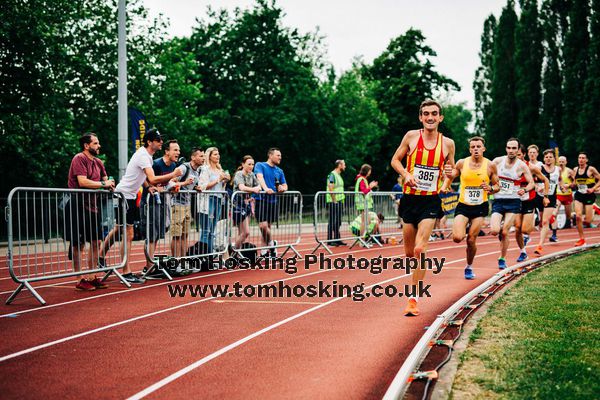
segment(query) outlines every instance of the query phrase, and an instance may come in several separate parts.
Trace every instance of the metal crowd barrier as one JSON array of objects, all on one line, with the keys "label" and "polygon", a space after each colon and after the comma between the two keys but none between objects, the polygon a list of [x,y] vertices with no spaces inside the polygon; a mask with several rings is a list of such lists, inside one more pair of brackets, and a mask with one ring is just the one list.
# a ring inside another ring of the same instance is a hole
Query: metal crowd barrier
[{"label": "metal crowd barrier", "polygon": [[262,192],[258,194],[252,194],[240,191],[235,191],[232,196],[231,205],[231,249],[239,254],[251,244],[255,246],[259,257],[275,256],[278,248],[284,249],[280,257],[284,256],[288,251],[292,251],[300,259],[300,255],[294,246],[300,244],[302,224],[302,194],[297,191],[287,191],[283,193],[269,194]]},{"label": "metal crowd barrier", "polygon": [[357,218],[363,228],[367,226],[367,214],[363,211],[369,209],[367,199],[364,194],[347,191],[341,193],[345,198],[341,201],[327,201],[327,196],[331,194],[326,191],[320,191],[315,194],[314,201],[314,207],[313,222],[315,239],[318,244],[311,254],[313,254],[322,246],[329,254],[333,254],[329,247],[337,243],[346,241],[351,242],[350,248],[354,247],[357,243],[361,243],[364,247],[369,247],[364,238],[360,234],[356,235],[351,232],[351,225]]},{"label": "metal crowd barrier", "polygon": [[[30,283],[46,280],[98,273],[103,273],[103,281],[113,272],[125,285],[130,286],[116,269],[124,267],[126,257],[116,248],[106,254],[104,266],[100,267],[97,262],[103,238],[115,227],[116,211],[120,209],[122,221],[125,221],[125,200],[122,194],[99,190],[16,187],[9,193],[6,211],[6,220],[8,224],[8,265],[11,278],[20,285],[5,302],[9,305],[24,288],[28,289],[43,306],[46,302]],[[122,238],[125,234],[124,225],[118,229]]]},{"label": "metal crowd barrier", "polygon": [[144,277],[154,276],[155,271],[172,281],[171,274],[164,268],[160,268],[158,256],[178,259],[183,264],[181,268],[190,272],[196,272],[202,269],[202,264],[206,264],[210,269],[214,258],[226,252],[230,230],[230,201],[228,193],[223,191],[211,191],[199,192],[191,190],[182,190],[177,193],[164,192],[147,195],[142,210],[142,220],[145,224],[145,251],[146,259],[152,263],[152,267],[145,270]]},{"label": "metal crowd barrier", "polygon": [[389,192],[371,191],[367,196],[372,198],[373,202],[373,212],[383,214],[384,220],[380,222],[378,234],[372,236],[373,240],[380,245],[386,240],[382,238],[392,239],[390,238],[396,238],[396,243],[402,243],[402,222],[398,212],[399,202],[395,199],[399,192]]}]

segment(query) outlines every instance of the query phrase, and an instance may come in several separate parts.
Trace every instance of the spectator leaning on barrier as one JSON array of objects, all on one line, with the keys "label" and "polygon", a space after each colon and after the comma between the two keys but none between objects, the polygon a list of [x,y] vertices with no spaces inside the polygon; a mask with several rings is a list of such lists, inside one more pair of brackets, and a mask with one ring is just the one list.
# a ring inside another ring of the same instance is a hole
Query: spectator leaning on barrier
[{"label": "spectator leaning on barrier", "polygon": [[[238,227],[238,235],[235,241],[235,249],[240,249],[242,245],[250,234],[248,217],[253,213],[252,206],[254,199],[247,195],[241,195],[235,199],[233,206],[233,224]],[[241,164],[234,175],[233,182],[233,192],[242,191],[248,193],[260,193],[261,187],[253,171],[255,162],[251,155],[247,155],[242,158]]]},{"label": "spectator leaning on barrier", "polygon": [[[139,189],[147,179],[150,185],[154,185],[167,182],[172,179],[181,175],[181,170],[176,169],[171,173],[161,176],[156,176],[152,167],[152,155],[162,147],[163,140],[159,131],[153,128],[146,133],[143,138],[143,142],[144,146],[137,150],[128,163],[125,174],[117,186],[116,191],[121,192],[126,200],[126,221],[122,221],[122,210],[118,210],[117,215],[117,225],[122,225],[126,222],[126,238],[121,238],[122,244],[122,249],[121,253],[124,254],[123,248],[124,240],[127,240],[127,250],[131,255],[131,248],[133,240],[133,226],[136,210],[136,199]],[[142,283],[144,282],[140,277],[133,274],[129,265],[130,257],[127,257],[123,271],[123,275],[124,279],[131,283]],[[113,237],[118,231],[118,227],[114,228],[104,241],[110,243]],[[99,258],[99,264],[103,266],[105,254],[101,254],[102,258]],[[104,248],[107,248],[106,242]]]},{"label": "spectator leaning on barrier", "polygon": [[261,256],[269,256],[276,257],[276,241],[272,240],[271,229],[271,225],[278,220],[278,209],[276,193],[282,193],[288,190],[288,187],[283,170],[279,167],[282,158],[281,151],[277,148],[270,148],[268,151],[268,161],[257,163],[255,167],[255,173],[262,190],[267,194],[261,194],[256,197],[255,211],[262,237],[264,246],[272,247],[269,251],[265,250],[261,250]]},{"label": "spectator leaning on barrier", "polygon": [[[165,233],[169,224],[168,220],[170,205],[166,195],[161,201],[160,193],[166,192],[168,182],[159,183],[152,185],[146,180],[141,202],[142,227],[149,223],[149,225],[144,233],[148,232],[148,254],[150,259],[153,259],[157,243],[159,239],[164,238]],[[164,155],[160,158],[153,160],[152,167],[155,176],[164,176],[170,174],[175,170],[180,153],[180,148],[177,140],[168,140],[164,148]],[[147,267],[152,267],[152,262],[147,260]],[[150,197],[148,199],[148,193],[150,193]],[[145,207],[146,203],[148,207]]]},{"label": "spectator leaning on barrier", "polygon": [[[181,257],[185,256],[187,248],[187,243],[191,222],[191,203],[192,197],[190,193],[178,193],[173,196],[173,203],[171,217],[171,226],[170,231],[172,236],[171,247],[173,257]],[[189,191],[194,190],[201,191],[200,185],[199,187],[201,167],[204,162],[204,153],[202,149],[198,148],[193,148],[191,152],[191,161],[184,163],[177,168],[182,170],[182,174],[177,181],[168,186],[178,187],[182,190]]]},{"label": "spectator leaning on barrier", "polygon": [[[360,169],[359,173],[356,177],[355,188],[355,193],[358,193],[355,197],[356,209],[363,214],[367,213],[368,211],[373,209],[373,201],[372,196],[368,195],[372,189],[378,186],[378,182],[376,181],[368,182],[368,178],[370,177],[372,171],[372,167],[368,164],[363,164]],[[365,207],[365,198],[366,200],[366,210]],[[360,235],[363,236],[364,232]]]},{"label": "spectator leaning on barrier", "polygon": [[345,198],[344,192],[344,182],[341,173],[346,170],[345,160],[337,160],[335,163],[335,169],[327,176],[327,191],[326,200],[328,211],[328,231],[327,238],[330,246],[341,246],[347,244],[340,240],[340,228],[342,221],[343,206]]},{"label": "spectator leaning on barrier", "polygon": [[200,214],[201,235],[200,240],[203,244],[207,253],[213,253],[215,227],[220,218],[223,198],[221,194],[210,194],[210,192],[224,192],[226,183],[230,180],[230,176],[228,172],[223,170],[220,163],[220,156],[218,148],[214,147],[210,147],[206,149],[205,158],[205,164],[201,171],[199,178],[199,186],[204,193],[198,206],[198,210]]},{"label": "spectator leaning on barrier", "polygon": [[[80,271],[81,254],[85,247],[85,242],[91,242],[87,258],[88,269],[93,269],[98,256],[102,237],[102,223],[99,211],[99,196],[88,193],[72,193],[67,210],[68,226],[69,231],[67,236],[72,248],[74,271]],[[68,188],[73,189],[103,189],[114,190],[114,181],[108,179],[104,164],[97,156],[101,147],[97,136],[93,133],[85,133],[79,140],[81,151],[73,157],[68,174]],[[80,280],[76,286],[76,290],[89,291],[108,287],[97,276],[89,275]]]}]

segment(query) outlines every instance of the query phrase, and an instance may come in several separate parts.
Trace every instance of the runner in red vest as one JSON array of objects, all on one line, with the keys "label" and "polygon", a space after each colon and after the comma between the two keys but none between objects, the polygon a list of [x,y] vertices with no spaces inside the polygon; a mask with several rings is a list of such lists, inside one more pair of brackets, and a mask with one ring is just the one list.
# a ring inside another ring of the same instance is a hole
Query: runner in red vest
[{"label": "runner in red vest", "polygon": [[[420,104],[419,113],[419,119],[424,129],[408,131],[403,138],[391,161],[391,165],[404,179],[403,191],[404,195],[400,206],[403,223],[403,233],[405,253],[406,257],[414,257],[418,259],[426,252],[429,238],[433,229],[436,219],[442,217],[441,201],[438,194],[442,181],[442,175],[451,176],[454,163],[455,144],[453,140],[443,136],[438,130],[438,126],[443,120],[442,108],[438,103],[432,100],[427,100]],[[417,305],[418,295],[409,296],[408,304],[404,315],[413,316],[420,314]],[[417,268],[412,275],[412,282],[415,288],[423,284],[425,269]],[[406,158],[406,169],[401,163]]]}]

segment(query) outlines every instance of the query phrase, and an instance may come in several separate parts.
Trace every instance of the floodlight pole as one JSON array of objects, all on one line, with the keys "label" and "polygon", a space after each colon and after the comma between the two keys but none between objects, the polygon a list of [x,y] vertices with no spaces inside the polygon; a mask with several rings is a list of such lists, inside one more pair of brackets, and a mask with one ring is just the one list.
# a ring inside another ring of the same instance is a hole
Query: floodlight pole
[{"label": "floodlight pole", "polygon": [[118,3],[118,156],[119,178],[124,175],[128,159],[128,145],[127,141],[128,137],[128,131],[127,127],[128,123],[127,78],[127,63],[126,40],[126,0],[119,0]]}]

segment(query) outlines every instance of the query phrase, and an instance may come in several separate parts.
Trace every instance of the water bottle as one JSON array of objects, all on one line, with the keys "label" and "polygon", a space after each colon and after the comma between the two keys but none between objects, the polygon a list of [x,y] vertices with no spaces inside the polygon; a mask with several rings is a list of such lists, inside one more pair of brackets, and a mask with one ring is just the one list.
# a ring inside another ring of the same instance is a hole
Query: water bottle
[{"label": "water bottle", "polygon": [[153,194],[155,201],[155,202],[157,205],[161,205],[161,202],[160,195],[156,190]]}]

